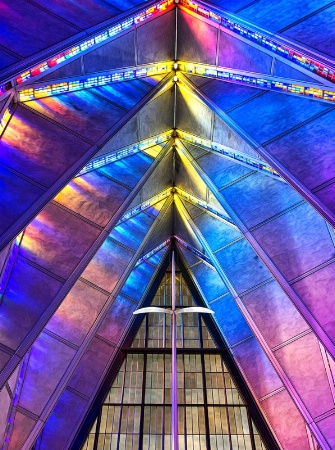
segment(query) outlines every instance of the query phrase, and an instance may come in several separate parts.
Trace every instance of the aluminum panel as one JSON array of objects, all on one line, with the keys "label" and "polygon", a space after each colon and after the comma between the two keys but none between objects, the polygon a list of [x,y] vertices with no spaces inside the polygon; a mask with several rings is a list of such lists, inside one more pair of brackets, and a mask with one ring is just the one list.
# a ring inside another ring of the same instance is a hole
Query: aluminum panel
[{"label": "aluminum panel", "polygon": [[254,236],[273,261],[277,267],[289,281],[333,257],[334,253],[334,245],[330,237],[325,221],[316,213],[314,209],[307,204],[304,204],[298,207],[253,231]]},{"label": "aluminum panel", "polygon": [[203,292],[204,295],[207,302],[210,302],[229,291],[227,287],[218,274],[215,269],[206,264],[202,263],[192,267],[192,271]]},{"label": "aluminum panel", "polygon": [[117,161],[101,168],[99,170],[101,173],[111,177],[125,185],[131,188],[135,187],[138,182],[142,177],[154,160],[147,155],[141,152],[135,154]]},{"label": "aluminum panel", "polygon": [[272,155],[276,157],[280,162],[310,189],[314,188],[335,177],[335,162],[333,154],[333,145],[332,143],[335,138],[335,130],[333,126],[335,115],[335,111],[332,111],[316,119],[304,126],[299,128],[278,140],[266,146],[266,150]]},{"label": "aluminum panel", "polygon": [[61,204],[93,222],[101,226],[105,226],[122,204],[130,192],[127,188],[113,181],[96,170],[75,178],[55,197],[55,201]]},{"label": "aluminum panel", "polygon": [[36,323],[45,309],[48,307],[59,290],[62,286],[61,282],[42,272],[25,261],[19,258],[14,266],[11,277],[0,308],[0,314],[2,318],[0,321],[0,326],[1,344],[5,345],[14,350],[21,344],[23,340]]},{"label": "aluminum panel", "polygon": [[173,122],[174,100],[174,89],[170,89],[165,92],[145,105],[144,105],[138,115],[138,119],[139,139],[142,140],[162,133],[173,128],[174,128]]},{"label": "aluminum panel", "polygon": [[256,338],[253,338],[234,347],[234,355],[246,376],[257,398],[261,398],[273,392],[282,387],[282,382]]},{"label": "aluminum panel", "polygon": [[132,108],[142,98],[152,89],[152,86],[144,81],[140,80],[134,80],[130,81],[126,81],[118,83],[114,83],[110,85],[107,85],[90,90],[93,94],[98,94],[118,106],[124,108],[128,110]]},{"label": "aluminum panel", "polygon": [[235,240],[241,238],[242,234],[236,229],[229,226],[225,223],[217,219],[209,214],[203,214],[197,217],[193,220],[202,233],[213,252]]},{"label": "aluminum panel", "polygon": [[[0,167],[0,196],[1,212],[0,233],[2,233],[19,218],[21,214],[25,212],[40,196],[43,192],[43,190],[31,183],[21,178],[12,172],[3,167]],[[22,194],[24,191],[24,197]]]},{"label": "aluminum panel", "polygon": [[242,301],[270,348],[275,347],[308,330],[309,327],[291,301],[275,281],[272,281],[242,297]]},{"label": "aluminum panel", "polygon": [[321,102],[318,102],[304,98],[296,98],[296,97],[274,92],[266,92],[265,94],[256,98],[244,105],[233,110],[229,115],[236,123],[242,127],[244,131],[258,142],[263,143],[288,130],[294,126],[304,121],[325,110],[329,106]]},{"label": "aluminum panel", "polygon": [[107,368],[112,357],[116,350],[116,348],[100,339],[94,337],[85,352],[77,366],[68,384],[69,387],[89,397],[95,392],[98,383]]},{"label": "aluminum panel", "polygon": [[23,0],[17,0],[14,2],[7,2],[3,4],[0,27],[3,31],[1,38],[2,46],[6,47],[16,54],[26,57],[63,40],[77,33],[77,29],[59,18],[49,14],[45,11]]},{"label": "aluminum panel", "polygon": [[90,148],[90,145],[72,134],[48,121],[23,107],[19,106],[16,111],[5,131],[0,142],[0,162],[25,175],[37,182],[49,187],[76,161]]},{"label": "aluminum panel", "polygon": [[87,74],[122,67],[130,67],[136,65],[135,56],[135,50],[134,31],[132,31],[102,46],[95,50],[90,52],[83,57],[85,70]]},{"label": "aluminum panel", "polygon": [[41,413],[51,395],[57,386],[65,370],[68,366],[75,355],[76,351],[72,348],[44,333],[42,333],[35,342],[31,350],[28,367],[26,371],[24,383],[22,387],[19,403],[20,406],[37,415]]},{"label": "aluminum panel", "polygon": [[83,409],[87,406],[87,401],[81,397],[72,392],[65,390],[58,401],[55,408],[49,417],[43,429],[41,438],[39,442],[39,450],[59,450],[65,448],[68,444],[68,440],[81,417]]},{"label": "aluminum panel", "polygon": [[215,154],[209,153],[198,159],[197,162],[204,171],[209,177],[213,183],[217,186],[218,189],[222,189],[227,185],[234,182],[247,175],[253,173],[252,169],[245,167],[245,166]]},{"label": "aluminum panel", "polygon": [[232,244],[216,253],[216,256],[226,274],[238,293],[241,293],[263,282],[271,277],[270,273],[246,240],[244,239]]},{"label": "aluminum panel", "polygon": [[263,174],[256,172],[250,176],[235,183],[224,190],[223,195],[229,204],[248,228],[250,228],[282,212],[300,202],[301,198],[291,186]]},{"label": "aluminum panel", "polygon": [[335,37],[333,24],[335,12],[335,7],[330,3],[328,8],[326,8],[322,11],[309,17],[299,23],[295,24],[283,32],[283,35],[290,39],[299,41],[329,56],[334,57],[335,55]]},{"label": "aluminum panel", "polygon": [[132,249],[135,251],[137,250],[145,238],[155,220],[154,218],[148,215],[144,212],[142,212],[122,223],[116,226],[110,234],[111,238]]},{"label": "aluminum panel", "polygon": [[215,311],[214,319],[222,331],[229,346],[232,347],[246,339],[250,338],[254,335],[251,330],[240,311],[240,310],[235,301],[231,295],[226,295],[210,303],[210,308]]},{"label": "aluminum panel", "polygon": [[214,113],[206,106],[201,102],[188,93],[185,89],[178,89],[177,93],[176,116],[176,127],[181,130],[188,132],[206,139],[211,139],[212,124]]},{"label": "aluminum panel", "polygon": [[260,0],[258,3],[253,3],[248,7],[243,9],[239,14],[243,18],[252,22],[259,26],[269,30],[276,31],[291,24],[308,15],[330,2],[327,0],[311,0],[307,3],[303,0],[296,0],[293,2],[289,2],[286,0],[280,0],[276,3],[270,2],[267,0]]},{"label": "aluminum panel", "polygon": [[77,345],[81,345],[85,337],[98,316],[108,297],[107,295],[87,284],[82,281],[78,280],[50,320],[45,328],[64,339]]},{"label": "aluminum panel", "polygon": [[56,121],[62,125],[78,133],[94,142],[103,136],[125,113],[125,111],[100,97],[95,95],[89,90],[83,90],[81,91],[60,95],[53,97],[43,98],[37,101],[27,102],[27,106]]},{"label": "aluminum panel", "polygon": [[270,74],[271,69],[272,57],[238,39],[222,31],[220,33],[220,37],[218,61],[218,65],[224,67],[235,69],[237,69],[266,74]]},{"label": "aluminum panel", "polygon": [[[258,155],[244,140],[240,135],[233,130],[220,118],[216,115],[214,115],[213,138],[212,136],[213,141],[226,146],[230,148],[235,149],[243,153],[248,154],[255,157],[258,157]],[[228,98],[230,98],[230,94],[228,94]]]},{"label": "aluminum panel", "polygon": [[174,60],[175,34],[175,21],[176,13],[174,10],[156,19],[137,28],[137,50],[138,64],[143,64],[164,61]]},{"label": "aluminum panel", "polygon": [[26,229],[20,249],[20,255],[41,266],[55,274],[66,279],[71,273],[91,246],[101,231],[70,213],[53,204],[49,204]]},{"label": "aluminum panel", "polygon": [[306,425],[304,421],[286,390],[283,390],[263,400],[261,404],[262,408],[265,412],[278,438],[284,449],[293,450],[310,450],[310,447],[306,430]]},{"label": "aluminum panel", "polygon": [[177,48],[178,50],[177,55],[177,59],[186,61],[199,62],[209,64],[215,64],[216,56],[216,47],[218,36],[218,30],[212,26],[179,10],[178,13],[178,20],[177,33],[178,37]]},{"label": "aluminum panel", "polygon": [[[117,9],[112,7],[112,5],[108,6],[104,2],[93,0],[86,0],[79,2],[75,0],[66,1],[62,0],[58,0],[51,2],[47,0],[36,0],[34,3],[56,15],[72,23],[77,27],[82,28],[87,28],[95,25],[110,18],[120,12]],[[93,10],[95,14],[91,14]]]},{"label": "aluminum panel", "polygon": [[81,276],[92,283],[109,292],[113,290],[134,254],[131,250],[123,247],[108,237],[99,249]]},{"label": "aluminum panel", "polygon": [[290,379],[296,390],[305,404],[313,418],[323,414],[334,408],[334,404],[327,376],[318,341],[314,335],[311,333],[296,340],[277,350],[275,354],[281,365]]},{"label": "aluminum panel", "polygon": [[333,293],[335,286],[335,264],[333,263],[312,273],[308,276],[296,282],[292,286],[304,303],[314,316],[331,339],[335,342],[335,305]]}]

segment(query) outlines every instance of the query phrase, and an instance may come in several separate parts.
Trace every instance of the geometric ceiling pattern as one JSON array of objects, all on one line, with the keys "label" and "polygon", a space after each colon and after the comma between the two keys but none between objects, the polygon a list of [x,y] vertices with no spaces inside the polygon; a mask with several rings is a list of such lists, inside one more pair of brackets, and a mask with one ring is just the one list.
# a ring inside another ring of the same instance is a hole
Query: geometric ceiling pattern
[{"label": "geometric ceiling pattern", "polygon": [[121,348],[133,325],[132,311],[140,307],[157,281],[171,247],[176,248],[186,271],[203,302],[215,311],[215,326],[279,448],[293,450],[335,449],[335,304],[333,298],[335,255],[335,157],[333,152],[335,83],[333,2],[312,0],[308,2],[225,0],[208,4],[184,0],[154,2],[101,0],[69,1],[23,0],[3,3],[0,50],[0,180],[1,186],[0,261],[0,445],[5,449],[70,449],[111,368],[119,361]]}]

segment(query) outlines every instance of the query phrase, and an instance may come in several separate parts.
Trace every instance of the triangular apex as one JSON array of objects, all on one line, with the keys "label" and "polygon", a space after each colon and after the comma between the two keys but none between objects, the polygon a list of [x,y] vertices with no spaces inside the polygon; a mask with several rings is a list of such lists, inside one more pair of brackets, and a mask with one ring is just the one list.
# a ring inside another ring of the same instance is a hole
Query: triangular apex
[{"label": "triangular apex", "polygon": [[[252,410],[255,406],[250,407],[248,395],[244,396],[245,384],[241,389],[237,388],[238,378],[232,376],[230,367],[232,363],[221,338],[216,339],[215,333],[199,314],[190,313],[177,315],[177,331],[176,336],[177,350],[178,390],[178,437],[180,449],[226,449],[261,450],[266,448],[265,441],[271,449],[278,448],[269,435],[263,441],[253,424],[260,417],[253,417]],[[158,313],[144,315],[134,326],[123,350],[125,357],[119,369],[111,368],[113,375],[112,383],[99,407],[97,417],[91,417],[92,427],[82,447],[86,450],[104,449],[147,449],[151,448],[170,449],[172,442],[171,418],[172,414],[171,357],[172,336],[170,315]],[[206,306],[200,296],[194,297],[191,292],[196,289],[187,274],[184,264],[177,254],[176,277],[176,307]],[[145,301],[144,306],[171,307],[172,274],[171,263],[162,278],[155,295]],[[138,332],[135,327],[141,321]],[[216,341],[211,336],[212,331]]]}]

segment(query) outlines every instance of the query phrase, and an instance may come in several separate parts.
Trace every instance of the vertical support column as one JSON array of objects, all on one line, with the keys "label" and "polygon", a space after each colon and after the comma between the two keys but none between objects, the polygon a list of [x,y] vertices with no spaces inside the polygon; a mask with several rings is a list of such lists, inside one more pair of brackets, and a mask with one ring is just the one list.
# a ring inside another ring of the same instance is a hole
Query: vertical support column
[{"label": "vertical support column", "polygon": [[171,279],[171,283],[172,317],[171,315],[172,323],[172,377],[171,375],[172,393],[171,397],[172,403],[172,409],[171,413],[172,423],[172,450],[178,450],[178,380],[177,365],[176,342],[176,318],[175,311],[176,307],[175,270],[175,266],[174,251],[172,251],[172,264]]}]

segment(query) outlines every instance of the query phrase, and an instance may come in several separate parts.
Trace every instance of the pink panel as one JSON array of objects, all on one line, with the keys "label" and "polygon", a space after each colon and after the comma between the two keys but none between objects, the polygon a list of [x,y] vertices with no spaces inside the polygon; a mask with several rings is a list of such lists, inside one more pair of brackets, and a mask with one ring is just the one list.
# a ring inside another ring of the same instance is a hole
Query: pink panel
[{"label": "pink panel", "polygon": [[1,404],[0,411],[0,448],[2,448],[3,439],[7,424],[8,424],[8,416],[9,410],[11,403],[11,399],[8,392],[6,388],[6,386],[4,386],[2,390],[0,392],[0,406]]},{"label": "pink panel", "polygon": [[261,405],[262,409],[266,414],[280,442],[285,450],[310,450],[304,421],[286,390],[284,390],[262,401]]},{"label": "pink panel", "polygon": [[100,231],[79,218],[55,205],[49,204],[27,228],[21,246],[20,253],[27,258],[58,275],[62,277],[67,278],[93,243],[100,233]]},{"label": "pink panel", "polygon": [[35,425],[35,420],[17,411],[15,415],[15,419],[14,423],[13,430],[8,448],[8,450],[17,450],[21,449],[26,439],[29,435]]},{"label": "pink panel", "polygon": [[273,281],[246,295],[242,299],[249,312],[268,343],[270,347],[274,347],[301,333],[309,328],[305,321],[290,300],[276,282]]},{"label": "pink panel", "polygon": [[276,351],[275,354],[278,360],[293,384],[296,390],[305,404],[312,416],[316,417],[328,411],[334,407],[334,403],[332,397],[319,346],[318,342],[314,334],[310,333]]},{"label": "pink panel", "polygon": [[335,414],[332,414],[332,415],[318,422],[317,425],[326,439],[330,447],[330,448],[334,449],[335,447]]},{"label": "pink panel", "polygon": [[254,338],[233,348],[234,355],[241,366],[253,390],[258,398],[260,398],[282,387],[282,383],[271,363],[264,352],[257,340]]},{"label": "pink panel", "polygon": [[126,298],[119,295],[111,307],[108,314],[99,328],[98,334],[111,342],[117,344],[124,332],[126,327],[132,318],[132,313],[138,306]]},{"label": "pink panel", "polygon": [[99,291],[79,280],[71,290],[49,322],[46,328],[65,339],[78,345],[80,345],[100,312],[108,297]]},{"label": "pink panel", "polygon": [[305,278],[293,284],[294,289],[302,299],[303,301],[331,338],[335,343],[335,308],[334,295],[333,295],[335,288],[335,264],[330,264]]},{"label": "pink panel", "polygon": [[107,239],[103,244],[87,267],[82,276],[93,283],[107,291],[111,292],[114,288],[134,254],[133,252],[119,245],[111,239]]},{"label": "pink panel", "polygon": [[90,396],[94,393],[97,383],[101,377],[115,351],[115,347],[97,338],[94,338],[79,363],[69,383],[69,386],[86,395]]},{"label": "pink panel", "polygon": [[32,347],[28,366],[22,389],[19,405],[23,407],[37,415],[41,413],[49,398],[51,396],[68,366],[75,354],[75,350],[46,334],[42,333]]}]

